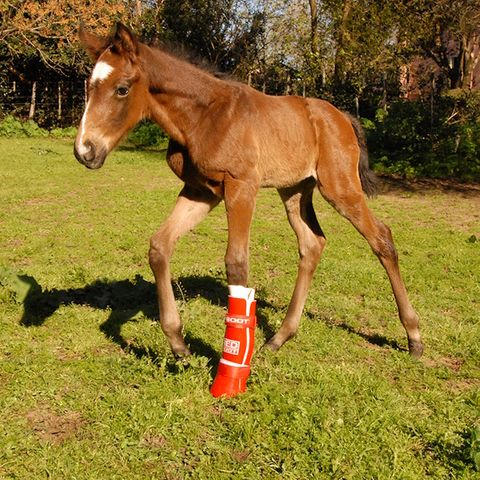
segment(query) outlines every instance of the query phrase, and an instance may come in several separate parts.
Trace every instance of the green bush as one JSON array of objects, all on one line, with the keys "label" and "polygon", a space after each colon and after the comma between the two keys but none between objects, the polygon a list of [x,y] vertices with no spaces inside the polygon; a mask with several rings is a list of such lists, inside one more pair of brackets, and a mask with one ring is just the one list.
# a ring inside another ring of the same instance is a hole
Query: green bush
[{"label": "green bush", "polygon": [[48,131],[39,127],[35,122],[31,120],[25,121],[20,120],[10,115],[3,119],[0,123],[0,136],[15,137],[45,137],[49,135]]},{"label": "green bush", "polygon": [[410,177],[420,176],[438,178],[453,178],[470,181],[480,181],[480,97],[478,93],[459,91],[437,98],[434,104],[416,101],[399,100],[389,105],[387,110],[378,110],[374,120],[364,120],[363,124],[367,134],[373,165],[378,172],[395,173]]},{"label": "green bush", "polygon": [[161,146],[165,143],[167,136],[159,126],[149,121],[143,121],[133,129],[133,130],[128,136],[127,141],[136,147],[150,147]]},{"label": "green bush", "polygon": [[60,128],[55,128],[49,131],[40,127],[33,120],[23,121],[11,115],[4,118],[0,123],[0,136],[13,137],[44,137],[51,136],[57,138],[74,138],[77,133],[77,129],[74,127]]},{"label": "green bush", "polygon": [[77,128],[75,127],[68,127],[64,128],[55,128],[51,130],[50,131],[50,136],[57,138],[75,138],[77,134]]},{"label": "green bush", "polygon": [[[51,136],[57,138],[75,138],[78,129],[74,127],[60,128],[55,128],[49,131],[40,127],[33,120],[21,120],[9,114],[0,121],[0,136],[13,137],[44,137]],[[128,135],[127,142],[138,148],[155,147],[163,147],[168,138],[163,130],[155,124],[149,121],[143,121]]]}]

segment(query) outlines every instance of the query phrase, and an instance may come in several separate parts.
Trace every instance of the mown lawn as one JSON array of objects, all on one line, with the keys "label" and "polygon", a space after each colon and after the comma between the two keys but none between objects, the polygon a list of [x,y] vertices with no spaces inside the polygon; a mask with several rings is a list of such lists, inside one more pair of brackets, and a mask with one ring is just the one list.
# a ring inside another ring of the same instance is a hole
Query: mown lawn
[{"label": "mown lawn", "polygon": [[222,347],[226,286],[223,263],[227,226],[221,205],[197,229],[180,241],[172,262],[173,281],[188,341],[194,354],[188,366],[175,363],[158,324],[153,279],[147,260],[149,238],[170,211],[181,185],[163,161],[163,154],[121,150],[111,155],[102,170],[90,172],[73,160],[71,143],[55,139],[0,139],[0,478],[10,479],[271,479],[359,479],[480,478],[480,189],[441,190],[430,189],[394,190],[369,201],[374,211],[393,228],[410,297],[421,315],[426,352],[423,361],[411,361],[385,274],[362,238],[317,195],[316,210],[329,242],[316,275],[298,336],[275,354],[258,349],[280,324],[293,287],[297,258],[295,241],[275,190],[260,192],[251,241],[251,283],[258,291],[260,327],[256,335],[257,347],[247,393],[231,400],[213,399],[208,390]]}]

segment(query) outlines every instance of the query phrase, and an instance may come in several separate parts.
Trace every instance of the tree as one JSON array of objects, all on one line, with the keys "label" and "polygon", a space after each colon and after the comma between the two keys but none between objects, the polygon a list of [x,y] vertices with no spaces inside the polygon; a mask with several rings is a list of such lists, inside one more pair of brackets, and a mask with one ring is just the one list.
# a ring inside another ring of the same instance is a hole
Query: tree
[{"label": "tree", "polygon": [[2,56],[14,70],[17,63],[43,66],[48,70],[60,73],[66,73],[74,69],[78,71],[83,69],[84,59],[77,42],[77,32],[80,20],[88,28],[99,34],[107,34],[111,27],[113,20],[121,18],[127,14],[125,3],[108,0],[97,0],[91,4],[80,0],[71,0],[67,2],[60,0],[46,0],[41,2],[32,0],[2,0],[0,11],[0,47]]},{"label": "tree", "polygon": [[165,0],[162,11],[164,34],[169,40],[184,46],[199,56],[206,58],[209,62],[222,68],[227,61],[229,48],[228,41],[228,32],[233,22],[233,0]]},{"label": "tree", "polygon": [[396,7],[399,21],[399,30],[400,44],[403,48],[399,51],[409,58],[417,55],[429,57],[434,61],[445,79],[447,88],[473,88],[474,73],[480,61],[480,3],[476,0],[438,0],[434,2],[427,0],[420,0],[408,1],[404,0],[396,3]]}]

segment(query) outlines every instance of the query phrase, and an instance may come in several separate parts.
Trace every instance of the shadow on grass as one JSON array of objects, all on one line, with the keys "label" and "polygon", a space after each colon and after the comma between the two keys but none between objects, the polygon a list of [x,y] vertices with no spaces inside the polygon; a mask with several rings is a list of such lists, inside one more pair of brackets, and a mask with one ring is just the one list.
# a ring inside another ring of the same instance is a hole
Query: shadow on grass
[{"label": "shadow on grass", "polygon": [[[153,349],[137,345],[122,336],[122,326],[131,321],[140,313],[150,320],[158,320],[158,310],[155,285],[138,274],[133,281],[127,280],[116,281],[98,280],[81,288],[60,290],[43,290],[34,277],[22,276],[18,278],[28,287],[23,301],[24,311],[20,324],[29,327],[42,325],[62,305],[72,304],[89,306],[98,309],[108,309],[112,312],[100,328],[105,336],[117,344],[124,350],[132,353],[139,358],[149,358],[155,362],[159,361],[163,355]],[[173,285],[176,298],[185,300],[200,296],[215,305],[226,306],[228,290],[225,284],[218,279],[206,276],[180,277]],[[187,333],[184,338],[192,353],[208,358],[208,364],[215,370],[220,359],[220,352],[197,336]],[[274,332],[264,316],[258,311],[257,318],[259,327],[263,330],[266,337],[272,336]],[[176,373],[180,367],[177,362],[172,361],[167,366],[172,373]],[[258,303],[259,307],[271,305],[260,299]]]},{"label": "shadow on grass", "polygon": [[465,466],[469,466],[472,472],[472,478],[479,478],[480,469],[480,452],[476,432],[478,427],[473,426],[454,432],[450,440],[446,440],[444,434],[425,443],[424,448],[424,453],[432,456],[443,466],[448,468],[452,473],[465,471]]},{"label": "shadow on grass", "polygon": [[383,348],[387,347],[397,351],[408,352],[408,350],[395,340],[383,336],[376,333],[372,333],[359,329],[353,327],[344,322],[332,320],[332,319],[325,316],[320,318],[311,314],[309,311],[304,314],[310,319],[314,321],[320,321],[333,328],[341,329],[351,334],[357,335],[370,344]]},{"label": "shadow on grass", "polygon": [[[24,276],[18,277],[27,287],[23,302],[24,312],[20,323],[26,327],[42,325],[61,305],[85,305],[98,309],[110,309],[110,315],[100,328],[104,335],[124,350],[132,353],[139,358],[149,358],[155,362],[160,361],[164,353],[148,347],[137,345],[122,335],[122,326],[128,322],[133,321],[140,312],[149,320],[158,320],[158,310],[155,285],[145,280],[140,274],[132,280],[122,280],[118,281],[98,280],[81,288],[60,290],[43,290],[34,277]],[[182,300],[198,297],[204,298],[214,305],[226,307],[228,292],[226,284],[217,278],[206,276],[189,276],[180,278],[173,283],[176,298]],[[324,318],[320,318],[307,311],[304,316],[314,321],[322,321],[334,328],[339,328],[361,337],[369,343],[382,347],[388,347],[400,351],[406,351],[399,343],[377,334],[371,334],[354,328],[343,322],[337,322]],[[220,352],[200,338],[187,332],[185,336],[185,341],[193,354],[208,358],[208,364],[213,370],[214,375],[220,358]],[[264,295],[262,291],[257,291],[257,322],[267,341],[276,333],[261,310],[269,308],[275,310],[279,308],[263,299]],[[179,364],[173,360],[166,366],[173,374],[179,370]]]}]

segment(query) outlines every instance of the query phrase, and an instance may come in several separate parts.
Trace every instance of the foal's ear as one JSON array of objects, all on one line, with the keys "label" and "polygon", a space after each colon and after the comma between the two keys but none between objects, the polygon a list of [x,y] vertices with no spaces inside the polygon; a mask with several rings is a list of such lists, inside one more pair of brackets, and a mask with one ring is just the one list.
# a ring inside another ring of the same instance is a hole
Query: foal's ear
[{"label": "foal's ear", "polygon": [[121,51],[125,53],[129,56],[133,62],[138,54],[139,49],[139,45],[137,40],[131,31],[123,24],[119,22],[116,26],[116,29],[113,41],[114,45]]},{"label": "foal's ear", "polygon": [[89,32],[85,29],[83,24],[81,24],[78,32],[80,40],[83,46],[92,60],[96,62],[99,57],[108,46],[110,42],[110,40],[106,38],[97,36]]}]

